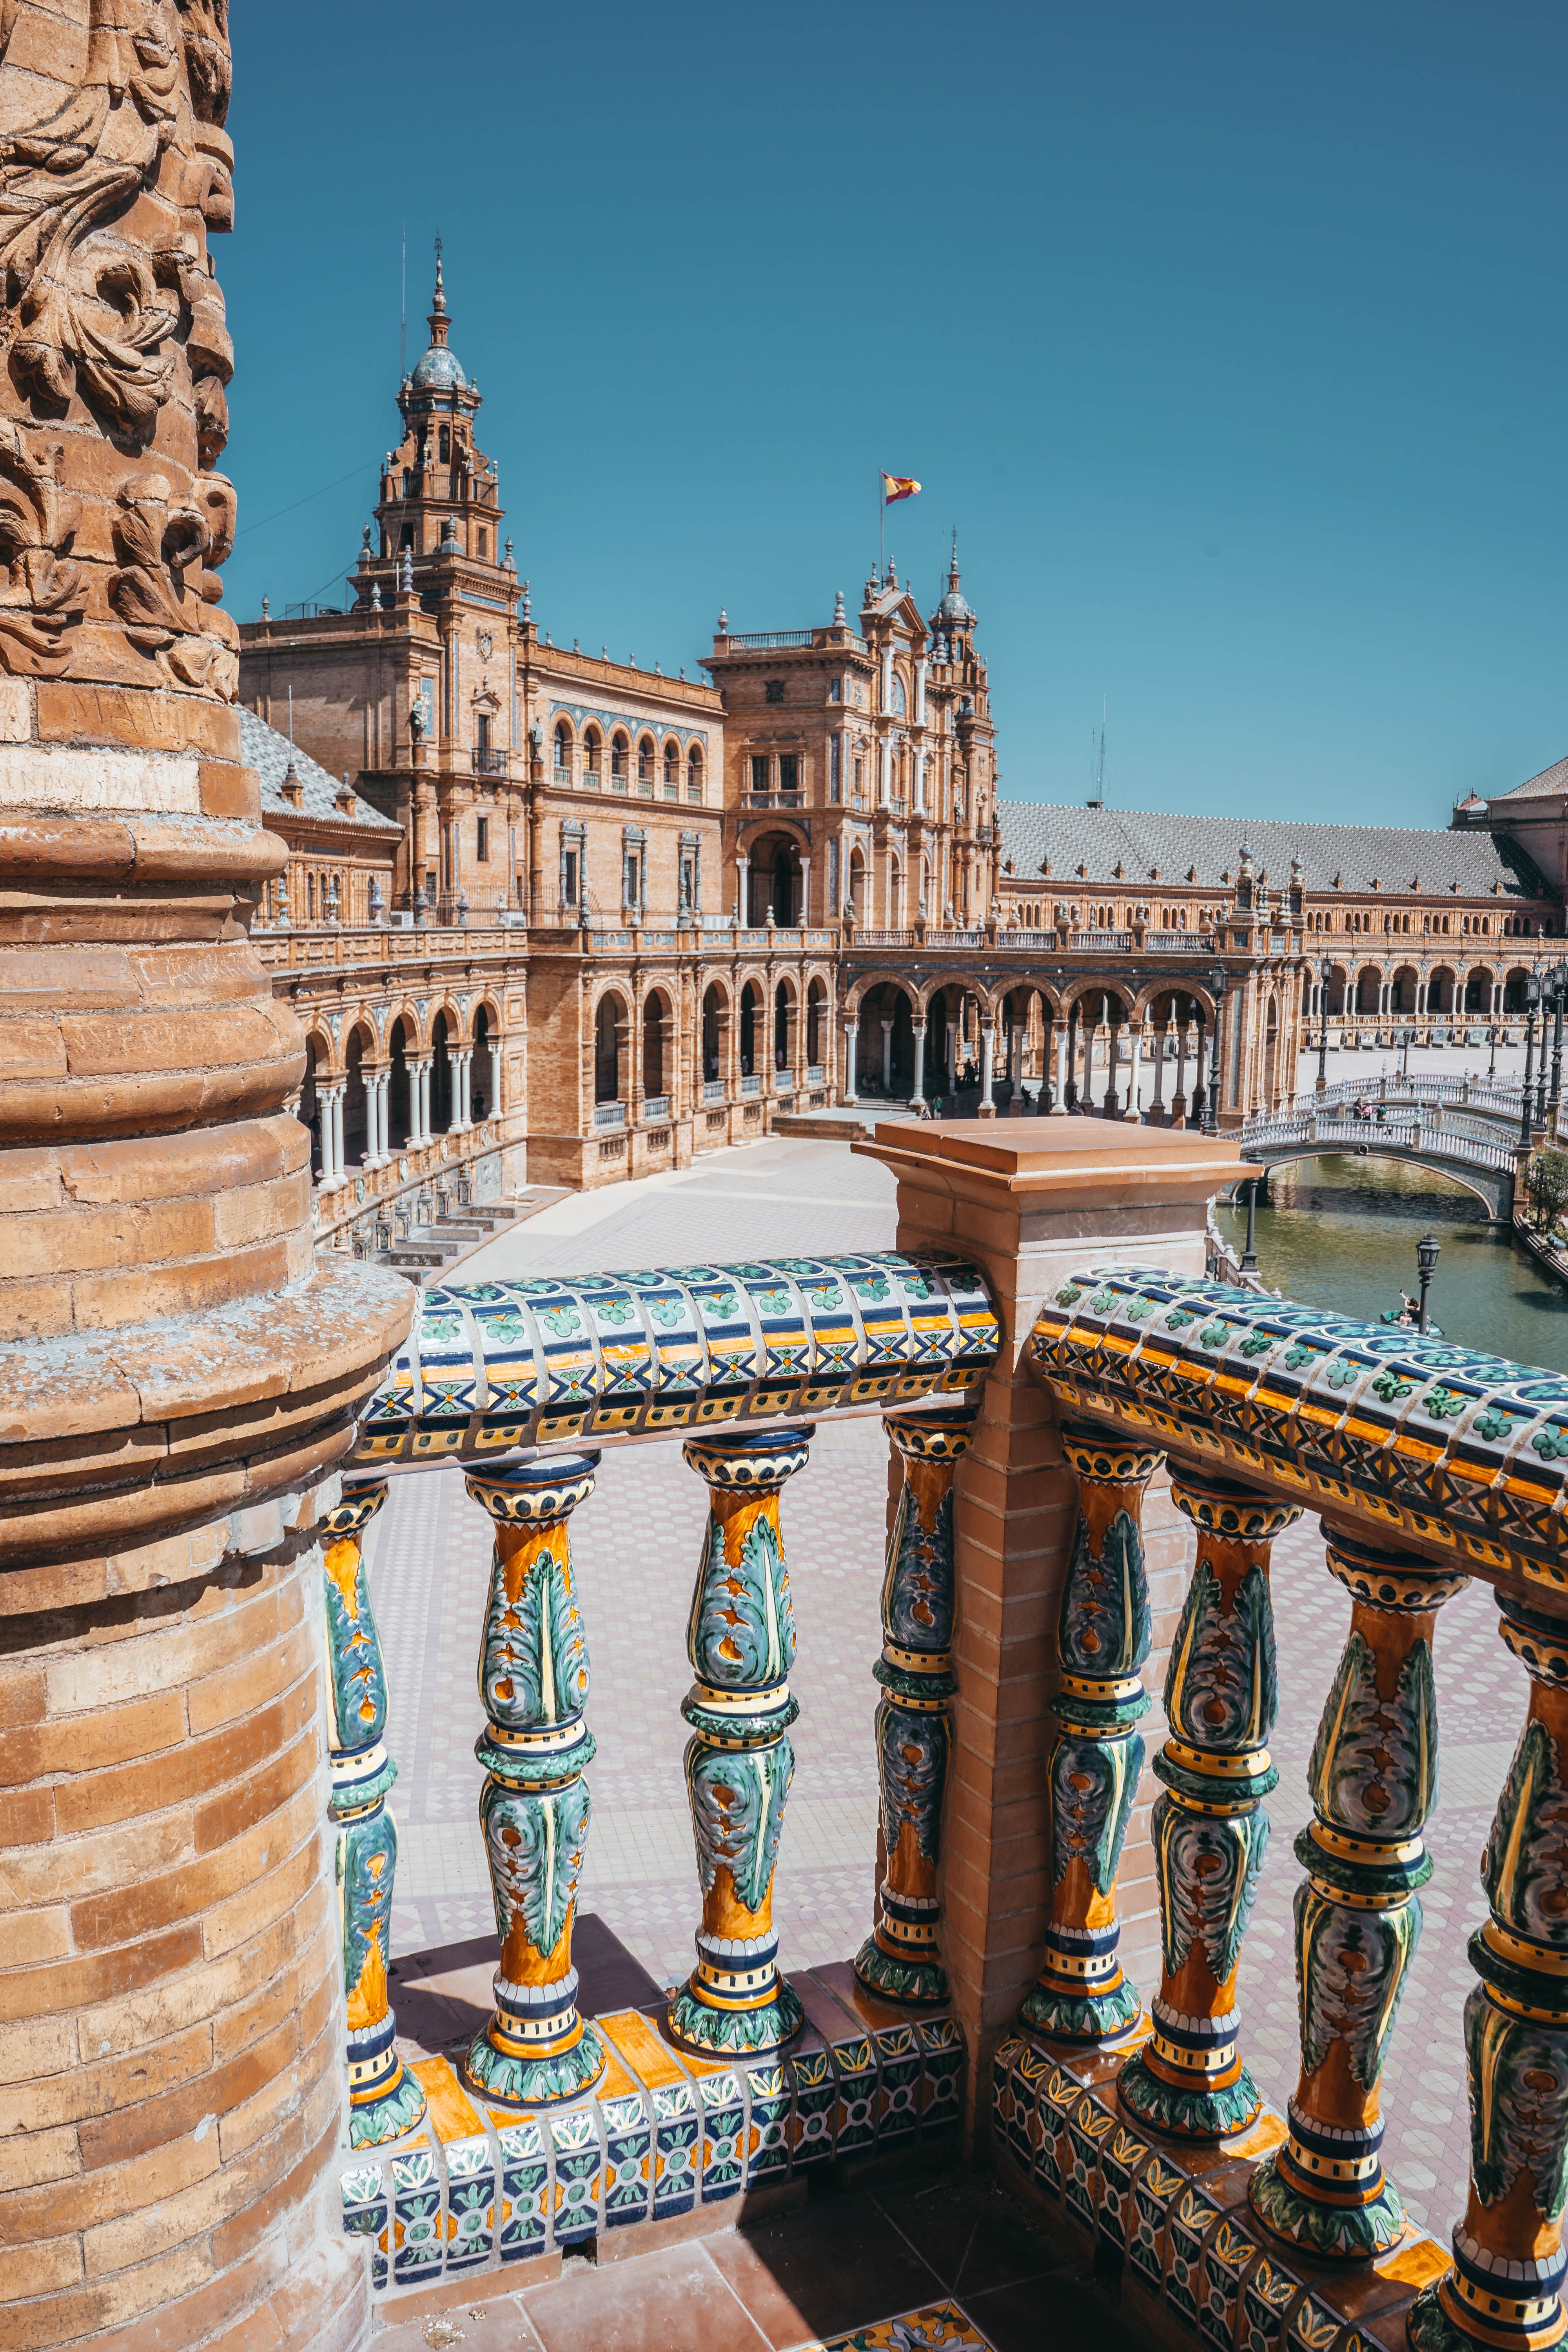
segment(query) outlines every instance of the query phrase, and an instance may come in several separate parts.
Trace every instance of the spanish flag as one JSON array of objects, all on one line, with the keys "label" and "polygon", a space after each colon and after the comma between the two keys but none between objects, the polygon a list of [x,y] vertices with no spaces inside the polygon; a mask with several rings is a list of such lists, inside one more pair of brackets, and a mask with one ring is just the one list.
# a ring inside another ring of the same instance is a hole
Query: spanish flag
[{"label": "spanish flag", "polygon": [[884,504],[895,503],[920,494],[921,484],[912,478],[899,478],[883,471]]}]

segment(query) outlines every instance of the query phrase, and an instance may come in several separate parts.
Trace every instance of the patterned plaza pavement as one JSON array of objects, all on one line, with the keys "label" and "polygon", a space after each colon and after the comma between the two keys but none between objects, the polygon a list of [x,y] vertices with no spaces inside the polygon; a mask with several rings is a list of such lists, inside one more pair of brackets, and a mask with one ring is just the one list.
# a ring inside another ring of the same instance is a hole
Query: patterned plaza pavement
[{"label": "patterned plaza pavement", "polygon": [[[593,1819],[582,1893],[579,1956],[620,1948],[660,1987],[689,1972],[699,1902],[683,1778],[686,1620],[704,1518],[704,1489],[674,1441],[605,1451],[595,1496],[574,1516],[572,1534],[592,1654]],[[489,1558],[489,1523],[453,1468],[396,1479],[373,1539],[372,1577],[391,1685],[390,1746],[399,1763],[395,2000],[407,2012],[407,1988],[438,1978],[479,2011],[494,1962],[494,1922],[475,1807],[482,1778],[471,1752],[481,1724],[474,1669]],[[777,1882],[776,1910],[786,1967],[849,1956],[870,1927],[877,1837],[872,1732],[888,1463],[879,1422],[823,1426],[784,1499],[784,1524],[798,1634],[796,1763]],[[1497,1639],[1490,1592],[1473,1585],[1441,1612],[1436,1649],[1443,1791],[1429,1838],[1436,1866],[1384,2078],[1388,2162],[1414,2219],[1442,2234],[1464,2205],[1468,2127],[1459,2012],[1474,1979],[1464,1951],[1468,1932],[1484,1918],[1478,1861],[1526,1706],[1525,1675]],[[836,1143],[777,1140],[713,1156],[689,1171],[562,1201],[465,1264],[462,1279],[891,1246],[894,1186],[887,1171]],[[1298,2071],[1291,1906],[1300,1874],[1291,1841],[1310,1817],[1305,1773],[1320,1712],[1348,1625],[1350,1599],[1326,1571],[1317,1521],[1305,1518],[1276,1545],[1273,1572],[1281,1685],[1272,1835],[1240,1974],[1245,2046],[1264,2098],[1282,2111]]]}]

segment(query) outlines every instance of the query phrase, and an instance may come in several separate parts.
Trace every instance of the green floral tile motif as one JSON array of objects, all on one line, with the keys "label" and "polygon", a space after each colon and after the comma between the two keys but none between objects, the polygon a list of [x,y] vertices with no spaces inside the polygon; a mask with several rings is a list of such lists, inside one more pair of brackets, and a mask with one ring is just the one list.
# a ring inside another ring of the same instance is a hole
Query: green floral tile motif
[{"label": "green floral tile motif", "polygon": [[1225,1345],[1229,1336],[1228,1328],[1224,1323],[1210,1323],[1199,1335],[1199,1344],[1208,1349],[1217,1349]]},{"label": "green floral tile motif", "polygon": [[1275,1342],[1268,1334],[1253,1331],[1241,1342],[1241,1351],[1244,1356],[1254,1358],[1268,1352]]},{"label": "green floral tile motif", "polygon": [[1390,1369],[1382,1372],[1373,1383],[1373,1391],[1384,1402],[1390,1403],[1397,1402],[1414,1393],[1415,1384],[1413,1381],[1402,1380],[1396,1370]]},{"label": "green floral tile motif", "polygon": [[1489,1406],[1472,1424],[1472,1433],[1489,1444],[1504,1441],[1511,1434],[1515,1425],[1510,1416]]},{"label": "green floral tile motif", "polygon": [[1289,1349],[1283,1360],[1284,1368],[1293,1370],[1300,1370],[1316,1360],[1316,1351],[1297,1342]]},{"label": "green floral tile motif", "polygon": [[1462,1414],[1470,1400],[1456,1391],[1438,1387],[1433,1390],[1424,1401],[1422,1411],[1438,1421],[1457,1419]]},{"label": "green floral tile motif", "polygon": [[1544,1460],[1549,1461],[1568,1457],[1568,1428],[1549,1424],[1533,1437],[1531,1444],[1533,1451]]}]

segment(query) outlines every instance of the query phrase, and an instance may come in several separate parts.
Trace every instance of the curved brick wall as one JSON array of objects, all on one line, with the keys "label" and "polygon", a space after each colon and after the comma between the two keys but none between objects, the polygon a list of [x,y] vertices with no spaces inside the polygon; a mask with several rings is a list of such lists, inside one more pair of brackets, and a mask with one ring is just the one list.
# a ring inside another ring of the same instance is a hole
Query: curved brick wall
[{"label": "curved brick wall", "polygon": [[235,493],[221,470],[232,352],[209,240],[232,223],[224,0],[26,0],[0,9],[0,171],[5,172],[7,341],[0,411],[0,2347],[325,2352],[356,2344],[367,2323],[362,2250],[345,2251],[322,2191],[346,2107],[342,2004],[325,1820],[317,1513],[331,1505],[362,1406],[408,1324],[409,1292],[393,1277],[312,1263],[306,1138],[287,1107],[304,1059],[292,1008],[276,1003],[247,935],[258,891],[285,853],[261,828],[257,779],[239,758],[237,628],[223,609],[219,570],[235,532]]}]

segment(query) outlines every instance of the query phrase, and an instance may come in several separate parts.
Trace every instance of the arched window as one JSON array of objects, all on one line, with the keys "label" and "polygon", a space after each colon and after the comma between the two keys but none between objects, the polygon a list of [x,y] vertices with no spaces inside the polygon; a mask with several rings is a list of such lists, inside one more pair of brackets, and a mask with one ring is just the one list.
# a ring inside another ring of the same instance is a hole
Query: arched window
[{"label": "arched window", "polygon": [[904,684],[897,669],[892,672],[891,688],[891,709],[894,715],[902,716],[906,714],[907,705]]},{"label": "arched window", "polygon": [[629,742],[624,734],[618,732],[612,740],[611,754],[611,770],[612,779],[626,780],[628,772]]},{"label": "arched window", "polygon": [[451,436],[449,426],[444,424],[438,427],[438,462],[444,465],[449,464],[451,460]]},{"label": "arched window", "polygon": [[583,780],[585,785],[596,789],[599,783],[602,756],[602,740],[597,730],[590,727],[584,740],[584,772]]},{"label": "arched window", "polygon": [[489,553],[489,537],[487,529],[480,527],[476,537],[478,541],[477,552],[479,559],[488,561]]},{"label": "arched window", "polygon": [[688,776],[687,793],[689,802],[701,803],[703,796],[703,775],[701,752],[698,746],[692,745],[688,755],[687,772]]},{"label": "arched window", "polygon": [[571,765],[571,737],[569,728],[563,722],[556,727],[554,737],[554,763],[557,778],[563,780],[569,776]]},{"label": "arched window", "polygon": [[664,796],[668,799],[679,799],[680,765],[679,743],[670,739],[665,746],[663,776]]},{"label": "arched window", "polygon": [[637,778],[640,785],[646,783],[651,785],[653,780],[655,748],[651,738],[645,735],[639,741],[637,752]]}]

